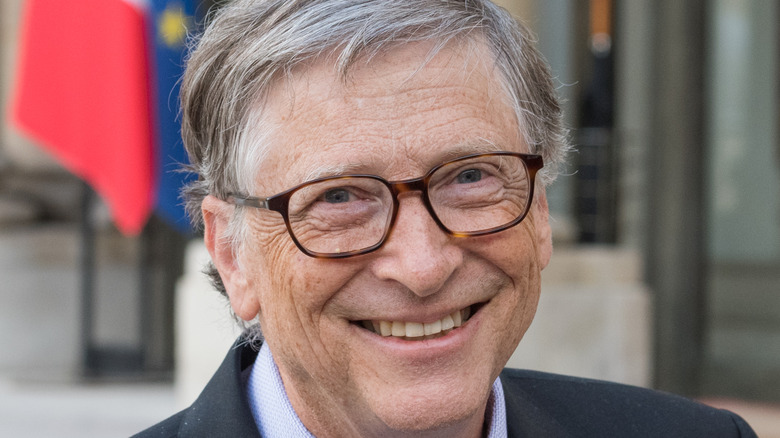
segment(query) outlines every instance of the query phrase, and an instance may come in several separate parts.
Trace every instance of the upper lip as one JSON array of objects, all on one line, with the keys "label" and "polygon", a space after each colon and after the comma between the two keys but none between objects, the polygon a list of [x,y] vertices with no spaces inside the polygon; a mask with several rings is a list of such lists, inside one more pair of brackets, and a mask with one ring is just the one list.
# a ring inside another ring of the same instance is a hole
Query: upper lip
[{"label": "upper lip", "polygon": [[458,307],[450,307],[449,310],[439,311],[435,311],[423,309],[416,309],[416,311],[391,314],[388,314],[384,316],[369,316],[353,319],[351,321],[398,321],[407,322],[430,323],[441,319],[457,311],[464,309],[468,307],[472,307],[472,314],[475,310],[473,306],[484,304],[479,302],[476,302],[471,304]]}]

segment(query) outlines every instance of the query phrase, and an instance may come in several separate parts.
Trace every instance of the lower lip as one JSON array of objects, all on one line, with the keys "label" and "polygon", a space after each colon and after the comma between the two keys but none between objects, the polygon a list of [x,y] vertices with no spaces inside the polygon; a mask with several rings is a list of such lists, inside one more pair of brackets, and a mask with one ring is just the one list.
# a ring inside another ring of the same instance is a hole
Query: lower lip
[{"label": "lower lip", "polygon": [[350,324],[352,330],[372,347],[381,350],[381,354],[393,355],[413,360],[429,360],[440,357],[449,353],[460,351],[467,342],[474,337],[480,324],[481,308],[462,325],[452,330],[445,335],[434,339],[413,341],[403,339],[391,336],[382,336],[365,329],[355,324]]}]

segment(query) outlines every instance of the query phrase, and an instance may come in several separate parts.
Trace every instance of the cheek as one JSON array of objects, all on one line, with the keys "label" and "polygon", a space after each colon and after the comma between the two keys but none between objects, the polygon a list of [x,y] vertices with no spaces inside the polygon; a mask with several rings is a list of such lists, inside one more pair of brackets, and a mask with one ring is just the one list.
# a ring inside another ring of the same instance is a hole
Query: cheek
[{"label": "cheek", "polygon": [[536,236],[536,232],[533,220],[526,220],[517,227],[517,244],[508,250],[507,254],[513,255],[506,261],[514,267],[512,276],[515,282],[515,286],[522,304],[522,313],[527,327],[535,313],[539,297],[541,285],[541,275],[540,250]]},{"label": "cheek", "polygon": [[273,352],[284,378],[288,378],[313,391],[325,384],[333,394],[343,391],[348,382],[350,347],[345,341],[343,334],[349,323],[333,310],[332,302],[350,276],[333,263],[308,257],[294,247],[289,250],[280,251],[280,255],[268,260],[275,263],[270,277],[265,280],[270,285],[261,305],[260,322],[267,342]]},{"label": "cheek", "polygon": [[500,296],[502,313],[499,319],[505,323],[498,330],[510,329],[501,335],[508,333],[516,334],[517,338],[511,341],[518,342],[534,317],[538,303],[541,285],[541,270],[535,232],[532,221],[526,220],[517,226],[498,234],[489,242],[485,242],[484,247],[489,250],[481,255],[504,274],[509,280],[506,291]]},{"label": "cheek", "polygon": [[247,218],[250,224],[243,253],[241,259],[241,269],[249,275],[251,289],[260,305],[259,317],[264,334],[269,334],[276,331],[277,321],[284,321],[290,319],[284,314],[289,314],[289,307],[294,304],[294,285],[290,283],[292,278],[287,272],[294,268],[297,249],[291,240],[281,219],[268,214],[258,214]]},{"label": "cheek", "polygon": [[496,234],[473,239],[475,244],[471,249],[481,257],[500,270],[518,286],[534,279],[538,280],[541,269],[539,248],[533,221],[528,218],[514,227]]},{"label": "cheek", "polygon": [[263,300],[270,299],[268,295],[273,296],[273,290],[277,288],[276,280],[281,279],[280,275],[291,263],[297,250],[285,227],[284,222],[275,212],[261,211],[246,219],[249,223],[249,229],[247,233],[242,267],[245,272],[250,272],[257,286],[257,290]]},{"label": "cheek", "polygon": [[275,339],[292,339],[296,344],[304,341],[312,344],[320,343],[327,332],[324,327],[338,320],[337,315],[331,315],[327,311],[330,302],[355,273],[355,268],[349,262],[317,259],[304,255],[292,241],[284,227],[276,227],[273,232],[266,227],[259,226],[254,229],[251,238],[256,243],[255,266],[249,265],[244,267],[255,273],[253,277],[255,289],[260,303],[260,320],[263,331],[270,344]]}]

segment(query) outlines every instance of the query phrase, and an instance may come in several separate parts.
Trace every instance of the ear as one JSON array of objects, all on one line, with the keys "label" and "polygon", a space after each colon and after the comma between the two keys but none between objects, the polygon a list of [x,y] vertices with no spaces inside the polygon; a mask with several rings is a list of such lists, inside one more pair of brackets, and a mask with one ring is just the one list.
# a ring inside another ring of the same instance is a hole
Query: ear
[{"label": "ear", "polygon": [[549,221],[549,208],[544,187],[538,186],[537,191],[534,196],[532,216],[534,223],[534,227],[536,232],[537,246],[539,257],[540,268],[543,269],[547,266],[551,258],[553,249],[552,242],[552,233]]},{"label": "ear", "polygon": [[203,201],[201,206],[204,224],[204,242],[213,262],[219,273],[228,296],[230,304],[236,315],[246,321],[253,320],[261,308],[257,297],[246,274],[240,267],[239,261],[232,245],[226,238],[228,228],[234,207],[209,194]]}]

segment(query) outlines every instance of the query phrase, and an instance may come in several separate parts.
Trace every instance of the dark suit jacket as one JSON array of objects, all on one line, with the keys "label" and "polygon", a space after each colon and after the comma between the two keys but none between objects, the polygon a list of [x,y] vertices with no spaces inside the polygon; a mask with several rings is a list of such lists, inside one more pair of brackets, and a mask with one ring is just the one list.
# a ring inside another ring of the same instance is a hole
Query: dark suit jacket
[{"label": "dark suit jacket", "polygon": [[[506,403],[508,434],[509,438],[530,437],[666,437],[682,438],[755,437],[755,433],[740,417],[730,412],[712,408],[681,397],[641,388],[600,381],[529,371],[505,369],[501,375]],[[220,367],[197,400],[188,408],[139,434],[135,437],[260,437],[246,397],[241,372],[254,362],[257,352],[250,347],[237,345],[233,347]]]}]

